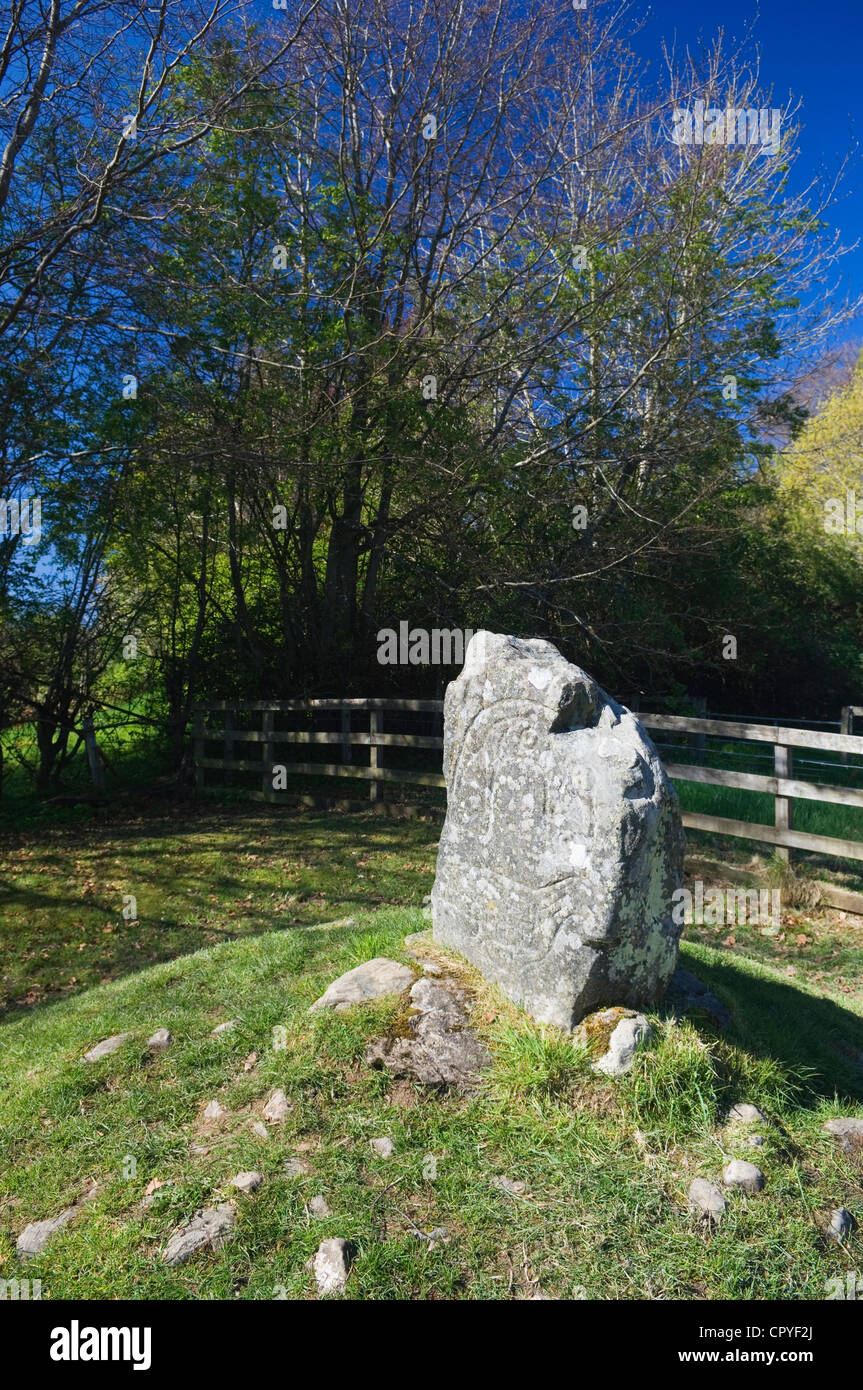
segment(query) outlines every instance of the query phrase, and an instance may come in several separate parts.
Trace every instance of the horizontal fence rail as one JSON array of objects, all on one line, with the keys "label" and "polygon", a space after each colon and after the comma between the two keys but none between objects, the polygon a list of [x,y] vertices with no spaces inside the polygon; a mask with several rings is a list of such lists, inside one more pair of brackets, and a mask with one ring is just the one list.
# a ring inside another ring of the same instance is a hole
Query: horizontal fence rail
[{"label": "horizontal fence rail", "polygon": [[[206,772],[229,773],[235,789],[253,798],[277,802],[289,788],[289,779],[326,777],[367,782],[369,803],[382,801],[385,784],[443,789],[446,783],[440,770],[384,765],[384,750],[440,751],[443,747],[443,700],[426,699],[331,699],[210,703],[196,707],[193,730],[197,788],[201,791],[226,786],[206,779]],[[786,859],[793,848],[863,861],[863,842],[797,830],[793,823],[793,802],[797,800],[863,808],[863,789],[793,777],[793,750],[806,749],[840,756],[837,763],[805,761],[807,766],[833,767],[847,773],[850,755],[860,760],[850,767],[863,774],[863,736],[731,719],[714,719],[638,712],[638,719],[652,732],[691,736],[691,745],[677,742],[661,753],[688,751],[698,762],[663,762],[671,779],[768,794],[774,800],[774,824],[767,825],[692,811],[682,812],[685,827],[770,844]],[[738,758],[748,756],[736,750],[707,748],[707,738],[771,746],[757,757],[774,762],[772,775],[704,766],[706,754]],[[293,750],[316,747],[340,749],[340,761],[311,761],[292,756]],[[276,727],[277,718],[284,722],[338,721],[337,728]],[[412,721],[438,732],[383,727]],[[257,789],[246,780],[237,783],[236,775],[257,777]],[[220,755],[208,754],[207,745],[221,744]],[[850,728],[851,720],[843,710],[843,727]],[[277,789],[278,768],[283,778]]]}]

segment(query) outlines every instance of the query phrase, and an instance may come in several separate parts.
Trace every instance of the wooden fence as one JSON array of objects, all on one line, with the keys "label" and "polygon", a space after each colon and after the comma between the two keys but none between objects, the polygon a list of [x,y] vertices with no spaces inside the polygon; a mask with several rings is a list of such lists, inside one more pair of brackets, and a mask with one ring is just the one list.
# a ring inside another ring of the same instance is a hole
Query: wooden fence
[{"label": "wooden fence", "polygon": [[[194,729],[196,784],[200,791],[207,789],[206,770],[255,775],[258,787],[242,786],[246,795],[269,801],[283,800],[283,792],[274,789],[274,768],[283,766],[286,791],[289,777],[332,777],[368,780],[370,804],[382,801],[381,790],[387,782],[441,789],[445,784],[442,772],[384,765],[385,749],[442,750],[442,700],[375,699],[322,699],[234,704],[227,702],[196,707]],[[774,798],[774,825],[766,825],[689,811],[682,813],[685,827],[770,844],[786,859],[794,848],[863,861],[863,842],[804,832],[793,827],[793,802],[798,799],[863,808],[863,789],[794,778],[792,763],[796,748],[839,754],[841,762],[834,765],[846,771],[848,755],[857,755],[863,773],[863,736],[823,732],[730,720],[639,713],[641,721],[651,732],[674,732],[691,738],[696,763],[663,761],[671,779],[767,793]],[[707,737],[766,745],[772,749],[773,773],[768,775],[704,766]],[[278,749],[305,745],[328,745],[340,748],[340,762],[279,759]],[[404,728],[414,715],[440,732],[420,733]],[[222,744],[222,756],[207,755],[207,743]],[[256,744],[260,751],[257,757],[236,756],[237,747],[251,752]],[[355,760],[356,748],[368,748],[368,762]],[[299,728],[276,728],[276,722],[306,724]],[[331,728],[308,728],[314,721],[332,724]],[[210,721],[216,716],[222,719],[215,727]],[[398,730],[384,728],[395,723],[401,726]]]},{"label": "wooden fence", "polygon": [[[285,767],[285,777],[334,777],[369,781],[369,802],[378,802],[384,782],[443,788],[446,784],[442,772],[384,766],[384,749],[442,750],[442,700],[384,699],[323,699],[232,704],[227,702],[196,707],[193,731],[197,790],[206,789],[205,770],[210,769],[233,773],[256,773],[260,780],[259,788],[242,788],[248,796],[269,801],[284,799],[273,784],[275,767]],[[303,761],[278,757],[278,749],[329,744],[340,749],[341,761]],[[404,724],[418,714],[441,730],[434,734],[384,729],[385,722]],[[276,728],[277,717],[283,723],[338,722],[339,728]],[[235,756],[236,744],[261,747],[258,759]],[[222,757],[206,756],[206,744],[214,740],[225,745]],[[354,748],[368,748],[368,763],[354,759]],[[207,719],[220,714],[224,720],[220,727],[212,728]],[[240,723],[259,722],[260,727],[252,729],[240,727]],[[353,727],[359,722],[367,723],[364,729]]]}]

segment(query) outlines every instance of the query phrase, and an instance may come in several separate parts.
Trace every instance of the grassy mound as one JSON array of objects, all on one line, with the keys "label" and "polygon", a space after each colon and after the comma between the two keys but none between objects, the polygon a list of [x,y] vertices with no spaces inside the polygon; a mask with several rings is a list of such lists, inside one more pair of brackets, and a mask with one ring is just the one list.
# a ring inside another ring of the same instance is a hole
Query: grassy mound
[{"label": "grassy mound", "polygon": [[[831,1114],[863,1112],[863,1022],[855,1000],[841,1005],[762,963],[697,942],[685,944],[683,961],[727,1004],[733,1024],[724,1036],[697,1022],[652,1015],[654,1041],[628,1075],[613,1082],[595,1074],[567,1037],[534,1024],[466,968],[463,976],[477,995],[473,1018],[494,1059],[477,1095],[429,1092],[365,1067],[367,1041],[398,1024],[405,1003],[395,998],[339,1014],[307,1015],[308,1006],[337,974],[377,954],[408,961],[402,938],[426,925],[418,909],[394,907],[331,923],[256,934],[216,945],[6,1019],[0,1058],[0,1278],[19,1273],[14,1239],[27,1223],[57,1214],[95,1180],[99,1191],[25,1270],[42,1281],[42,1298],[310,1298],[315,1286],[306,1264],[322,1238],[341,1235],[355,1250],[348,1295],[362,1299],[575,1297],[625,1299],[824,1298],[827,1279],[860,1265],[860,1235],[841,1250],[821,1237],[822,1216],[840,1204],[863,1216],[863,1171],[821,1128]],[[767,1189],[757,1197],[732,1196],[719,1231],[706,1231],[687,1210],[686,1193],[693,1176],[716,1178],[730,1157],[753,1158],[767,1174]],[[237,1228],[226,1245],[173,1270],[160,1260],[168,1236],[201,1206],[235,1200]],[[722,1126],[726,1109],[737,1100],[753,1101],[770,1117],[758,1152]],[[265,1141],[251,1128],[274,1087],[285,1090],[292,1109]],[[93,1065],[80,1058],[99,1039],[120,1031],[135,1035],[116,1053]],[[259,1169],[265,1180],[256,1195],[242,1196],[227,1184],[242,1169]],[[170,1028],[174,1045],[156,1058],[147,1053],[145,1041],[158,1026]],[[368,1141],[386,1134],[396,1142],[392,1158],[378,1158]],[[306,1204],[321,1193],[333,1214],[321,1220],[309,1215]],[[215,1123],[203,1119],[203,1108],[215,1098],[227,1112]],[[525,1185],[515,1196],[495,1184],[502,1175]],[[237,1027],[213,1038],[214,1025],[236,1019]],[[448,1239],[427,1239],[440,1226]]]}]

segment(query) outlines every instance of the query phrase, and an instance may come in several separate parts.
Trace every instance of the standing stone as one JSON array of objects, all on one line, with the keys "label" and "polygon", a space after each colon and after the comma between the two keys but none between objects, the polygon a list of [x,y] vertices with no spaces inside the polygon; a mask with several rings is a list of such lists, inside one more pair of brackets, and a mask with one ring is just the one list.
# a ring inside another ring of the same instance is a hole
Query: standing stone
[{"label": "standing stone", "polygon": [[682,884],[684,842],[677,799],[653,745],[636,717],[611,699],[583,670],[567,662],[552,644],[479,631],[469,644],[463,672],[446,688],[444,762],[448,801],[432,898],[434,939],[461,952],[490,980],[539,1020],[571,1030],[585,1015],[604,1005],[649,1006],[659,1002],[675,969],[682,926],[672,920],[672,895]]}]

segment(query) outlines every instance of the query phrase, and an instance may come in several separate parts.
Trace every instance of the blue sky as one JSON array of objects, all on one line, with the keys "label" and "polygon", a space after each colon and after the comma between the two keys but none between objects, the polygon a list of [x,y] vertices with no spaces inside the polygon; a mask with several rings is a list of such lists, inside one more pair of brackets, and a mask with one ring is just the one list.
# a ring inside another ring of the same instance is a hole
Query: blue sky
[{"label": "blue sky", "polygon": [[[646,22],[634,45],[639,52],[660,64],[662,41],[697,50],[701,38],[707,45],[721,28],[728,40],[744,39],[750,28],[761,55],[761,76],[766,88],[772,88],[776,105],[782,106],[789,94],[802,100],[800,154],[794,177],[795,186],[803,187],[820,168],[835,172],[849,148],[863,133],[863,0],[761,0],[759,5],[743,0],[725,0],[720,4],[704,4],[702,0],[653,0],[640,6]],[[842,260],[844,290],[853,295],[863,291],[863,159],[857,152],[831,216],[848,247],[859,240],[861,246]],[[863,338],[863,318],[841,332],[840,338]]]}]

